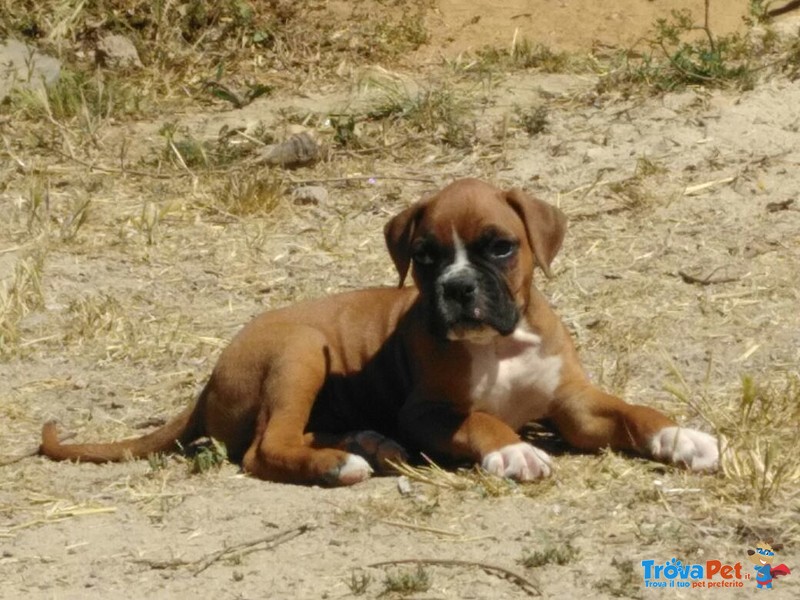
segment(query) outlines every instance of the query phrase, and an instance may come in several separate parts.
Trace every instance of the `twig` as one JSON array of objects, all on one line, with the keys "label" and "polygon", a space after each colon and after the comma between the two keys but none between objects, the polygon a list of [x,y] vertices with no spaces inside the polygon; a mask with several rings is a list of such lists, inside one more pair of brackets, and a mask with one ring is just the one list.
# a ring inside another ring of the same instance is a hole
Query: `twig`
[{"label": "twig", "polygon": [[400,559],[398,560],[383,561],[366,565],[370,568],[375,568],[394,565],[407,564],[428,565],[458,567],[476,567],[493,574],[499,574],[518,586],[530,595],[541,595],[541,591],[538,585],[526,578],[503,567],[482,562],[453,559]]},{"label": "twig", "polygon": [[616,215],[631,210],[630,206],[621,205],[591,212],[572,214],[569,215],[570,222],[574,222],[594,219],[604,215]]},{"label": "twig", "polygon": [[384,152],[388,152],[394,149],[400,148],[408,144],[424,139],[423,136],[416,136],[397,141],[387,145],[367,147],[356,150],[343,151],[342,153],[347,156],[353,157],[362,156],[368,154]]},{"label": "twig", "polygon": [[336,178],[329,178],[313,179],[299,180],[289,179],[290,184],[303,185],[318,183],[345,183],[353,181],[386,180],[410,181],[434,184],[435,180],[429,178],[398,176],[369,175],[367,176],[356,176]]},{"label": "twig", "polygon": [[255,137],[251,136],[244,132],[239,130],[234,130],[232,133],[241,137],[249,141],[259,145],[263,147],[268,145],[263,141]]},{"label": "twig", "polygon": [[[313,524],[304,524],[297,527],[245,542],[233,545],[196,560],[191,561],[177,558],[166,560],[139,559],[134,562],[144,564],[155,570],[174,569],[181,567],[196,567],[192,575],[197,576],[216,562],[228,556],[236,553],[241,556],[260,550],[271,549],[315,528]],[[266,545],[262,548],[257,548],[262,544]]]},{"label": "twig", "polygon": [[3,140],[6,151],[11,158],[17,163],[17,168],[24,173],[28,171],[28,167],[23,160],[19,157],[12,151],[9,143],[6,137],[3,135]]},{"label": "twig", "polygon": [[143,564],[154,570],[161,570],[174,569],[194,564],[194,561],[189,561],[181,559],[160,560],[140,559],[133,560],[136,564]]},{"label": "twig", "polygon": [[765,209],[766,207],[767,212],[776,212],[784,210],[788,210],[793,203],[794,203],[794,199],[786,199],[788,200],[767,203]]},{"label": "twig", "polygon": [[585,191],[581,194],[579,199],[581,203],[585,200],[590,193],[601,183],[604,172],[608,169],[599,169],[596,174],[595,180],[591,183]]},{"label": "twig", "polygon": [[702,278],[691,275],[682,270],[678,270],[678,274],[685,283],[692,284],[698,284],[703,286],[721,283],[727,283],[739,281],[741,277],[728,277],[712,278],[713,276],[721,267],[719,267],[710,272],[706,277]]},{"label": "twig", "polygon": [[379,519],[379,522],[393,526],[406,528],[419,531],[454,537],[462,537],[463,533],[454,532],[438,528],[419,525],[413,523],[409,523],[384,519]]},{"label": "twig", "polygon": [[72,508],[54,513],[53,516],[47,516],[38,518],[9,527],[4,530],[5,535],[24,529],[39,525],[50,524],[60,522],[70,518],[90,515],[112,513],[118,511],[116,506],[107,507],[87,508],[83,509],[79,508]]},{"label": "twig", "polygon": [[197,576],[216,562],[228,555],[241,551],[243,555],[249,552],[243,552],[249,549],[250,552],[257,550],[255,547],[261,544],[266,544],[265,549],[270,549],[275,547],[309,531],[315,527],[310,524],[304,524],[297,527],[253,540],[228,547],[214,553],[207,557],[193,563],[199,565],[192,575]]},{"label": "twig", "polygon": [[771,18],[772,17],[779,16],[800,8],[800,0],[792,0],[785,5],[777,8],[769,9],[766,12],[766,16]]},{"label": "twig", "polygon": [[55,152],[63,157],[68,159],[91,170],[114,174],[119,174],[146,177],[157,179],[171,179],[184,177],[192,175],[191,172],[182,171],[171,173],[157,173],[103,166],[90,163],[87,162],[65,153],[55,148]]},{"label": "twig", "polygon": [[713,77],[706,76],[699,73],[692,73],[683,68],[676,60],[666,47],[663,41],[659,41],[659,45],[672,66],[683,75],[689,79],[698,79],[704,81],[714,81]]},{"label": "twig", "polygon": [[184,158],[171,139],[167,141],[170,147],[182,168],[194,179],[196,178],[195,174],[190,170],[184,159]]},{"label": "twig", "polygon": [[710,23],[710,0],[704,0],[704,22],[702,28],[706,34],[708,38],[711,51],[714,52],[716,51],[716,44],[711,30]]},{"label": "twig", "polygon": [[687,186],[684,191],[684,196],[690,196],[705,190],[711,187],[722,184],[730,183],[734,181],[736,177],[729,177],[711,181],[691,186]]}]

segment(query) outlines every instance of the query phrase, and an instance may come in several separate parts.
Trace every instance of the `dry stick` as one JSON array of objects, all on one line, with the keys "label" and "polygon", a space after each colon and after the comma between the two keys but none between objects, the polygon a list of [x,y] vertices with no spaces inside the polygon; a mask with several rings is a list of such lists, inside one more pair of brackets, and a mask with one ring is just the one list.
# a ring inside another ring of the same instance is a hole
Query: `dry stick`
[{"label": "dry stick", "polygon": [[710,47],[713,53],[716,49],[716,44],[711,30],[710,23],[710,0],[704,0],[704,23],[702,28],[706,34],[708,38]]},{"label": "dry stick", "polygon": [[704,278],[700,278],[689,274],[682,270],[678,270],[678,274],[685,283],[704,285],[704,286],[721,283],[728,283],[738,281],[742,278],[738,277],[723,277],[712,279],[713,276],[721,267],[715,269]]},{"label": "dry stick", "polygon": [[38,518],[11,526],[5,529],[4,535],[14,535],[14,532],[39,525],[58,523],[64,521],[69,518],[91,515],[117,512],[117,506],[108,507],[86,508],[87,509],[73,508],[55,514],[55,516],[47,516],[42,518]]},{"label": "dry stick", "polygon": [[195,577],[219,560],[226,556],[240,551],[244,555],[257,550],[255,547],[260,544],[268,544],[264,549],[271,549],[278,545],[286,542],[315,528],[310,524],[303,524],[298,527],[225,548],[190,564],[200,564],[193,573]]},{"label": "dry stick", "polygon": [[766,11],[766,16],[771,17],[779,16],[800,8],[800,0],[792,0],[785,5],[781,7],[770,9]]},{"label": "dry stick", "polygon": [[196,179],[195,175],[189,168],[180,152],[177,148],[171,138],[168,143],[175,156],[184,170],[194,179]]},{"label": "dry stick", "polygon": [[794,202],[794,199],[788,199],[783,201],[767,203],[765,208],[769,212],[776,212],[784,210],[788,210]]},{"label": "dry stick", "polygon": [[225,548],[199,559],[192,561],[177,558],[168,560],[137,559],[133,562],[140,564],[144,564],[153,569],[160,570],[199,565],[194,572],[195,577],[217,561],[228,555],[241,550],[240,557],[261,549],[254,547],[263,543],[267,545],[264,550],[273,548],[298,536],[314,528],[312,524],[305,524],[298,527]]},{"label": "dry stick", "polygon": [[55,149],[55,152],[63,157],[68,159],[91,170],[114,174],[118,174],[148,177],[158,179],[170,179],[186,177],[192,174],[187,172],[165,173],[156,173],[110,167],[106,167],[87,162]]},{"label": "dry stick", "polygon": [[[167,179],[180,178],[189,176],[196,177],[189,169],[180,172],[167,174],[163,173],[156,173],[127,169],[123,169],[98,165],[90,163],[56,150],[58,154],[75,162],[89,169],[114,174],[123,174],[161,179]],[[329,178],[298,180],[289,179],[289,182],[296,185],[303,185],[315,183],[346,183],[352,181],[367,181],[371,179],[380,180],[390,180],[409,181],[434,184],[436,182],[432,178],[376,175],[370,175],[368,176],[359,176],[336,178]]]},{"label": "dry stick", "polygon": [[406,528],[414,530],[427,532],[442,535],[454,537],[463,537],[464,533],[455,532],[437,528],[419,525],[413,523],[409,523],[384,519],[378,519],[379,522],[393,526]]},{"label": "dry stick", "polygon": [[736,177],[728,177],[726,178],[710,181],[704,183],[686,187],[684,191],[684,196],[691,196],[696,194],[709,188],[717,185],[730,183],[735,181]]},{"label": "dry stick", "polygon": [[372,179],[379,180],[390,180],[409,181],[427,183],[432,184],[436,182],[433,179],[420,177],[394,176],[372,175],[366,176],[358,176],[335,178],[327,178],[315,179],[297,180],[289,179],[290,183],[299,185],[303,185],[317,183],[345,183],[353,181],[367,181]]},{"label": "dry stick", "polygon": [[451,559],[400,559],[373,563],[366,566],[369,568],[375,568],[393,565],[408,564],[446,566],[477,567],[485,571],[497,573],[509,580],[525,591],[530,595],[532,589],[536,595],[541,595],[541,591],[538,586],[526,578],[518,574],[503,567],[482,562]]},{"label": "dry stick", "polygon": [[601,183],[604,173],[607,169],[599,169],[596,175],[595,179],[581,195],[579,201],[582,203],[593,190]]}]

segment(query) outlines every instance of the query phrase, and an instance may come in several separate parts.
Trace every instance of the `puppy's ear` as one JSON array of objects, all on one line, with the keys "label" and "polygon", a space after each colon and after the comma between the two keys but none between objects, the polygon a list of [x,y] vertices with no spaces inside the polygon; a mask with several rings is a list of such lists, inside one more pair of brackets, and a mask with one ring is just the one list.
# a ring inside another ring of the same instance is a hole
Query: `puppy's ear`
[{"label": "puppy's ear", "polygon": [[411,250],[410,245],[415,230],[427,202],[423,200],[415,203],[392,218],[384,227],[384,236],[388,250],[397,270],[399,277],[398,289],[403,287],[411,262]]},{"label": "puppy's ear", "polygon": [[525,224],[528,240],[536,259],[536,263],[543,271],[548,278],[552,276],[550,265],[561,247],[567,229],[567,218],[561,210],[550,204],[531,196],[522,190],[515,188],[506,192],[506,198],[509,204],[518,214]]}]

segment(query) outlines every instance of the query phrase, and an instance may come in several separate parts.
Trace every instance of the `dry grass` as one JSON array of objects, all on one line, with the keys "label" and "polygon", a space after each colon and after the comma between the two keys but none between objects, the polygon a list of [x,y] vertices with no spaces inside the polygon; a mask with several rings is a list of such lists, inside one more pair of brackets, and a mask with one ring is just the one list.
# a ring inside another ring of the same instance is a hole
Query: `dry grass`
[{"label": "dry grass", "polygon": [[33,504],[40,504],[47,502],[43,508],[38,511],[39,515],[0,530],[0,538],[9,538],[26,529],[38,527],[47,524],[61,522],[69,519],[116,512],[116,508],[112,506],[93,506],[86,504],[77,505],[65,500],[50,501],[39,498],[27,498]]},{"label": "dry grass", "polygon": [[741,393],[723,405],[705,392],[693,392],[685,381],[677,373],[680,384],[669,389],[681,402],[692,407],[716,430],[722,439],[724,484],[716,490],[722,501],[728,504],[750,504],[762,507],[783,506],[797,501],[797,491],[800,484],[800,468],[792,456],[796,442],[796,424],[800,418],[800,379],[795,375],[789,375],[784,382],[759,383],[750,376],[742,376]]},{"label": "dry grass", "polygon": [[418,466],[406,464],[392,464],[398,473],[415,482],[432,486],[436,488],[461,492],[466,491],[474,492],[487,497],[495,497],[508,495],[520,492],[520,486],[507,479],[491,475],[477,467],[470,469],[447,470],[428,459],[428,464],[424,466]]},{"label": "dry grass", "polygon": [[13,278],[9,281],[4,281],[3,286],[0,290],[0,348],[7,352],[19,344],[19,323],[25,316],[33,311],[42,309],[44,305],[44,299],[42,289],[42,271],[44,259],[44,252],[39,252],[33,255],[19,260],[14,267]]}]

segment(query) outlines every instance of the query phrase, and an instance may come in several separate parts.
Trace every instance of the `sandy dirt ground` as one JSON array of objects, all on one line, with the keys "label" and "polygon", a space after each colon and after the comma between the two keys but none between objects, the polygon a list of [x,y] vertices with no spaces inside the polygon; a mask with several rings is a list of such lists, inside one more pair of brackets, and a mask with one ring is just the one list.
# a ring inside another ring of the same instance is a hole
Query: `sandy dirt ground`
[{"label": "sandy dirt ground", "polygon": [[[314,180],[328,190],[327,202],[295,203],[287,193],[270,213],[236,216],[214,204],[236,184],[178,170],[170,178],[93,170],[72,161],[47,158],[46,182],[6,169],[0,203],[0,279],[4,295],[41,292],[41,303],[21,317],[14,348],[0,360],[0,456],[14,458],[36,447],[41,423],[52,418],[82,441],[137,436],[193,400],[225,344],[246,320],[265,309],[332,292],[396,282],[382,242],[382,224],[397,211],[457,177],[472,176],[527,189],[565,210],[571,226],[551,279],[536,278],[568,326],[595,381],[629,399],[661,408],[689,427],[736,432],[742,423],[743,376],[767,391],[753,410],[773,411],[763,398],[787,397],[800,374],[800,84],[778,75],[760,80],[751,91],[689,89],[657,96],[597,95],[597,74],[518,72],[452,84],[471,104],[474,141],[469,147],[442,149],[441,144],[390,145],[386,152],[336,152],[316,167],[291,172],[291,181]],[[648,590],[644,586],[641,561],[742,564],[742,572],[753,573],[746,551],[764,536],[787,544],[777,557],[795,571],[769,592],[772,598],[800,598],[800,489],[792,478],[773,493],[765,483],[779,477],[765,465],[771,433],[749,431],[741,462],[752,456],[763,472],[733,465],[724,473],[702,476],[614,453],[576,454],[544,434],[539,441],[557,457],[553,479],[524,487],[471,475],[398,486],[398,477],[382,477],[343,490],[282,485],[248,479],[233,464],[192,475],[185,457],[98,466],[56,463],[32,455],[0,467],[0,598],[54,599],[117,598],[437,598],[749,598],[757,591],[751,578],[741,588]],[[442,0],[428,16],[433,40],[417,51],[422,65],[464,50],[475,41],[506,44],[517,30],[552,47],[570,50],[629,44],[670,8],[698,5],[689,1],[616,2],[612,11],[592,2],[511,2],[504,7]],[[316,115],[304,124],[330,139],[329,116],[372,104],[389,83],[405,90],[426,89],[439,74],[408,68],[370,70],[372,85],[334,85],[274,94],[235,110],[223,105],[175,114],[170,120],[199,140],[215,139],[224,124],[252,131],[260,124],[282,137],[294,129],[282,117],[289,111]],[[104,124],[95,132],[98,164],[113,166],[126,149],[130,163],[164,148],[163,120]],[[513,119],[519,107],[546,107],[545,130],[531,137]],[[736,29],[745,10],[719,1],[715,16],[722,31]],[[36,226],[31,207],[36,185],[47,185],[48,218]],[[798,413],[774,400],[782,412],[760,422],[785,432]],[[88,198],[92,206],[80,228],[69,217]],[[3,136],[25,138],[25,132],[6,121]],[[31,143],[25,161],[44,164]],[[397,591],[413,579],[418,589]],[[419,571],[410,559],[428,559]]]},{"label": "sandy dirt ground", "polygon": [[[671,10],[688,10],[698,23],[703,21],[704,3],[690,0],[654,0],[650,1],[620,0],[613,2],[580,2],[541,0],[516,0],[489,7],[486,3],[457,0],[444,0],[435,4],[434,13],[430,18],[431,42],[424,50],[449,54],[477,48],[483,45],[511,45],[515,38],[528,38],[550,47],[578,51],[594,46],[631,47],[647,36],[656,18],[668,18]],[[731,1],[711,4],[709,17],[715,31],[724,34],[742,27],[742,17],[747,14],[747,3]]]}]

